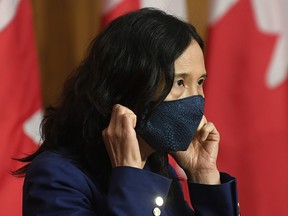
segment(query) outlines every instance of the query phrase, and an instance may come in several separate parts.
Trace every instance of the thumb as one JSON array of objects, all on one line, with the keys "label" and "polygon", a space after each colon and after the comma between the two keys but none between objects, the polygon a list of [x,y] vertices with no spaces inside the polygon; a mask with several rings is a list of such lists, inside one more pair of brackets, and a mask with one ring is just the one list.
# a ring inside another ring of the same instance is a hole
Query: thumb
[{"label": "thumb", "polygon": [[203,116],[197,129],[197,131],[200,131],[203,126],[207,123],[207,120],[205,116],[203,114]]}]

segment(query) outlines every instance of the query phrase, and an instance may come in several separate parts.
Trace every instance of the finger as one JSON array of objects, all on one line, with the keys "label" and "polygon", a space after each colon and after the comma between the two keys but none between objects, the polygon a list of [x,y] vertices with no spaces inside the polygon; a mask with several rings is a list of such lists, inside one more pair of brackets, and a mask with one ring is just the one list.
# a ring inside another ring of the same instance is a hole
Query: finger
[{"label": "finger", "polygon": [[137,117],[134,113],[126,113],[122,115],[121,118],[122,127],[127,128],[132,128],[134,129],[136,127]]},{"label": "finger", "polygon": [[117,118],[114,123],[115,125],[115,132],[120,135],[123,135],[123,132],[124,133],[128,133],[123,136],[127,135],[131,135],[132,132],[134,135],[135,131],[134,129],[136,126],[136,115],[131,111],[127,109],[122,107],[122,110],[118,113]]},{"label": "finger", "polygon": [[121,129],[124,125],[126,128],[126,126],[135,128],[136,126],[136,116],[133,111],[126,107],[119,104],[115,104],[112,111],[111,118],[109,125],[110,129],[113,130]]},{"label": "finger", "polygon": [[123,106],[119,104],[115,104],[113,107],[111,115],[111,117],[110,121],[109,126],[116,125],[117,121],[119,115],[124,112],[122,107]]},{"label": "finger", "polygon": [[208,137],[210,135],[215,136],[215,139],[217,135],[218,136],[219,134],[216,128],[212,122],[208,122],[204,124],[200,131],[200,137],[201,141],[205,141]]},{"label": "finger", "polygon": [[203,114],[203,116],[197,129],[197,131],[200,131],[203,126],[207,123],[207,120],[205,116]]}]

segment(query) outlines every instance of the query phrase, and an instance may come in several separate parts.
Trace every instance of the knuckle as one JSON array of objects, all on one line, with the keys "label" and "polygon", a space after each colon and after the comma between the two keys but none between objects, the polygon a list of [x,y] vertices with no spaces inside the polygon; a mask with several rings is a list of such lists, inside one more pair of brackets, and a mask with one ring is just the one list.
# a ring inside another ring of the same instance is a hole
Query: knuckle
[{"label": "knuckle", "polygon": [[124,113],[123,116],[124,119],[133,119],[137,116],[133,113],[129,112],[130,113]]},{"label": "knuckle", "polygon": [[206,125],[210,128],[215,128],[214,124],[211,122],[207,122]]},{"label": "knuckle", "polygon": [[119,112],[122,108],[123,107],[119,104],[115,104],[113,107],[113,110],[111,111],[115,112]]},{"label": "knuckle", "polygon": [[114,112],[118,115],[134,114],[135,115],[133,111],[126,107],[119,104],[115,104],[113,107],[113,112]]}]

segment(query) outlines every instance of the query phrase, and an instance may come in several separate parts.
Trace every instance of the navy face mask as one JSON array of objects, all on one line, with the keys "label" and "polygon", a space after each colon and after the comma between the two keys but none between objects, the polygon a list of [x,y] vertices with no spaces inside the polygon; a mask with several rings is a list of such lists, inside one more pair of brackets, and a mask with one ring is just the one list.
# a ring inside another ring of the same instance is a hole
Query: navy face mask
[{"label": "navy face mask", "polygon": [[138,134],[153,148],[157,150],[162,152],[181,151],[185,151],[189,146],[195,134],[203,116],[204,112],[204,98],[198,95],[181,99],[169,101],[163,101],[152,113],[147,122],[142,121],[137,129]]}]

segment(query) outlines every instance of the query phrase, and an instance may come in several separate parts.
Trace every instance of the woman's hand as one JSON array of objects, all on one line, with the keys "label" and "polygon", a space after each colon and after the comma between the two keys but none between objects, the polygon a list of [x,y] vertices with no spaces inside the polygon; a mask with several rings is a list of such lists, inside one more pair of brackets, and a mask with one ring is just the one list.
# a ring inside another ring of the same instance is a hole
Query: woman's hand
[{"label": "woman's hand", "polygon": [[107,151],[109,155],[112,167],[123,166],[129,166],[138,168],[142,168],[142,161],[139,146],[138,140],[137,139],[135,130],[137,118],[135,114],[128,108],[118,104],[116,104],[113,108],[109,125],[107,128],[102,131],[102,135]]},{"label": "woman's hand", "polygon": [[137,120],[137,116],[135,115],[133,111],[126,107],[119,104],[115,104],[113,108],[111,116],[110,122],[107,128],[102,131],[102,135],[111,163],[112,167],[123,166],[128,166],[142,169],[144,166],[148,156],[151,154],[150,147],[147,146],[147,144],[141,141],[140,144],[137,138],[135,129]]},{"label": "woman's hand", "polygon": [[188,180],[196,183],[209,184],[220,184],[220,175],[216,163],[218,152],[220,137],[218,132],[213,123],[207,121],[204,115],[203,117],[197,131],[190,145],[186,151],[182,151],[176,152],[171,154],[178,164],[185,172],[188,178]]}]

